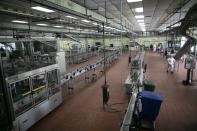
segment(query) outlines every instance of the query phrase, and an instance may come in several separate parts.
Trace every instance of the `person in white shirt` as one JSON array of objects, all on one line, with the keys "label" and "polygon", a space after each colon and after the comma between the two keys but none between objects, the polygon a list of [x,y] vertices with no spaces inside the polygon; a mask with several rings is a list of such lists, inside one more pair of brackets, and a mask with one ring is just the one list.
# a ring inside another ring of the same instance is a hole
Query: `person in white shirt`
[{"label": "person in white shirt", "polygon": [[173,73],[175,69],[175,64],[176,60],[174,59],[172,55],[167,59],[168,64],[167,69],[167,73],[170,69],[171,73]]}]

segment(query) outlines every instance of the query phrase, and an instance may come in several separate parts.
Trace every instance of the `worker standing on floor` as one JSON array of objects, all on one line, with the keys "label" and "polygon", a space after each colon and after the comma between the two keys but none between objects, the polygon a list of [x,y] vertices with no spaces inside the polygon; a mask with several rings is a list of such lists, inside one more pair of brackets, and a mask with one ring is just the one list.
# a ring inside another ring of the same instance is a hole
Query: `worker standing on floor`
[{"label": "worker standing on floor", "polygon": [[165,59],[166,57],[167,59],[167,53],[168,55],[167,49],[167,47],[164,52]]},{"label": "worker standing on floor", "polygon": [[131,61],[131,56],[129,56],[128,63],[128,67],[130,65]]},{"label": "worker standing on floor", "polygon": [[175,69],[175,64],[176,60],[174,59],[172,55],[167,59],[168,64],[167,69],[167,73],[170,69],[171,73],[173,73]]}]

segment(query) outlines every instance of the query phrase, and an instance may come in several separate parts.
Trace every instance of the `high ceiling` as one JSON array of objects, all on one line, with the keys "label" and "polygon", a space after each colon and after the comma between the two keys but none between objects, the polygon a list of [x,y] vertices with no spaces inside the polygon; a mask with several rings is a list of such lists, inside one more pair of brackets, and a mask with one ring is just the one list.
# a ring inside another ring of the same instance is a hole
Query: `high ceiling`
[{"label": "high ceiling", "polygon": [[[137,31],[141,30],[136,18],[135,19],[135,15],[144,15],[144,19],[147,31],[159,30],[161,28],[159,28],[162,24],[165,25],[172,24],[178,21],[182,18],[184,18],[185,14],[188,10],[196,1],[197,0],[145,0],[138,2],[132,3],[128,3],[127,0],[122,0],[122,5],[123,22],[129,22],[131,25],[133,30]],[[104,17],[105,13],[105,0],[71,0],[83,6],[85,6],[90,9],[94,10],[98,13],[103,15]],[[106,13],[107,11],[107,18],[116,20],[121,18],[120,17],[120,12],[121,6],[120,2],[121,0],[106,0],[107,6]],[[143,12],[141,13],[137,13],[133,10],[136,8],[140,8],[138,7],[143,7]],[[167,20],[171,19],[170,20],[170,21]]]},{"label": "high ceiling", "polygon": [[[144,15],[143,21],[144,19],[145,27],[146,31],[157,31],[166,29],[166,27],[172,25],[184,17],[189,8],[197,1],[195,0],[143,0],[138,2],[132,3],[128,3],[127,0],[43,0],[0,0],[0,28],[2,29],[6,28],[11,30],[28,29],[29,31],[33,30],[51,32],[77,33],[78,34],[83,31],[86,33],[93,34],[97,35],[98,33],[102,34],[103,27],[100,23],[105,22],[105,31],[111,33],[116,34],[121,32],[124,33],[134,32],[138,31],[142,31],[142,26],[139,25],[139,23],[135,17],[137,15]],[[48,13],[32,9],[33,6],[41,6],[45,7],[54,11],[53,13]],[[12,20],[19,20],[26,21],[26,24],[13,23]],[[141,7],[143,8],[143,12],[136,12],[134,8],[139,8]],[[91,22],[84,22],[83,19],[89,20]],[[41,23],[48,26],[43,26],[37,25]],[[65,16],[72,16],[77,19],[67,17]],[[123,27],[121,30],[121,24],[122,23]],[[122,8],[122,14],[120,13]],[[86,12],[86,14],[83,13]]]}]

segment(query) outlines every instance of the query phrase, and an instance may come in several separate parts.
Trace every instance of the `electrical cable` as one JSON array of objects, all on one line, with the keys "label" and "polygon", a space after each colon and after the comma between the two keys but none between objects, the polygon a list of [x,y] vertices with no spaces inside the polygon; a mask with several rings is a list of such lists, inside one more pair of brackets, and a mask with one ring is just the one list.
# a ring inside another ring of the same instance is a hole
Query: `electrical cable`
[{"label": "electrical cable", "polygon": [[108,106],[107,110],[108,108],[107,112],[112,113],[117,113],[124,112],[126,110],[121,110],[114,108],[109,108]]},{"label": "electrical cable", "polygon": [[125,102],[118,102],[116,103],[108,104],[108,106],[111,106],[121,104],[128,104]]},{"label": "electrical cable", "polygon": [[107,104],[107,110],[108,108],[107,112],[114,113],[123,112],[127,109],[122,110],[114,108],[112,108],[112,106],[117,105],[124,104],[128,104],[125,102],[116,102],[118,103]]}]

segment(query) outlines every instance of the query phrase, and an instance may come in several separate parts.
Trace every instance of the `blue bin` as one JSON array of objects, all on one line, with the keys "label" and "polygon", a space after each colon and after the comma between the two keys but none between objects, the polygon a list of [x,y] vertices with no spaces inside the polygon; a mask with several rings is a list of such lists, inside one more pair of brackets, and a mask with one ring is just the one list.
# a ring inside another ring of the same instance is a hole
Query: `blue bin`
[{"label": "blue bin", "polygon": [[143,91],[140,93],[142,108],[140,114],[141,119],[153,121],[155,120],[159,113],[161,104],[162,104],[163,99],[158,93],[147,91]]}]

